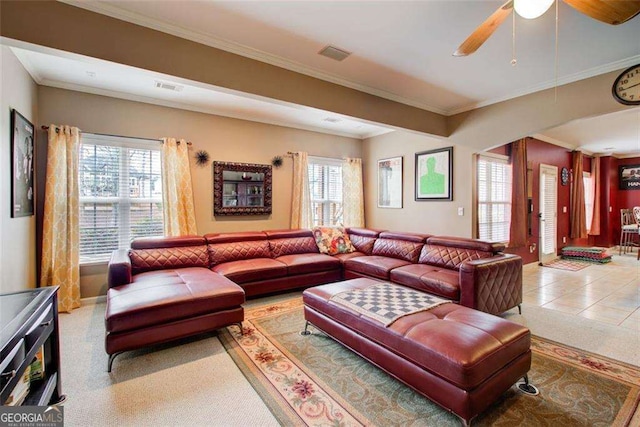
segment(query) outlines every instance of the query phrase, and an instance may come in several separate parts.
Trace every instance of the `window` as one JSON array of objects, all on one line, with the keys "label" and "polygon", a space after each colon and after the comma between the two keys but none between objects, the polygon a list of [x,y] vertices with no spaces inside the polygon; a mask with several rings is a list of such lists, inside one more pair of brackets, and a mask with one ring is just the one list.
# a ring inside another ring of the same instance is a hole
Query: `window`
[{"label": "window", "polygon": [[478,155],[477,160],[477,187],[478,209],[478,238],[483,240],[507,242],[509,239],[511,212],[511,201],[512,179],[511,167],[506,156],[488,155]]},{"label": "window", "polygon": [[594,192],[595,190],[593,181],[590,172],[583,172],[584,193],[585,199],[585,207],[586,225],[587,231],[589,233],[593,217],[594,209]]},{"label": "window", "polygon": [[312,212],[313,226],[334,226],[342,223],[343,214],[342,191],[342,161],[338,159],[332,159],[313,157],[310,156],[308,162],[308,169]]},{"label": "window", "polygon": [[162,189],[160,149],[158,141],[140,140],[135,139],[83,134],[81,141],[79,160],[80,262],[84,263],[108,261],[112,252],[119,248],[129,248],[132,238],[148,236],[163,235]]}]

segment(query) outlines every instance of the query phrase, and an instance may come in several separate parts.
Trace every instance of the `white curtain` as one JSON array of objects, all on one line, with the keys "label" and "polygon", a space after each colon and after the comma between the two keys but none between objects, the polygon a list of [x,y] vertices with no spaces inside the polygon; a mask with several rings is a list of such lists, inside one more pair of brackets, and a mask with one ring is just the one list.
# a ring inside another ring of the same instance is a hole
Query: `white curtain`
[{"label": "white curtain", "polygon": [[308,156],[306,152],[297,152],[293,154],[293,184],[292,195],[291,218],[291,229],[304,228],[311,228],[313,225],[309,180],[308,175]]},{"label": "white curtain", "polygon": [[79,251],[79,205],[78,172],[80,139],[78,127],[58,126],[50,124],[48,134],[47,163],[43,227],[41,273],[40,286],[59,286],[58,299],[58,309],[62,312],[69,312],[80,306]]},{"label": "white curtain", "polygon": [[343,194],[343,225],[346,227],[365,227],[364,201],[363,181],[362,172],[362,161],[358,158],[348,158],[344,160],[342,168]]},{"label": "white curtain", "polygon": [[191,177],[190,171],[187,141],[183,139],[178,141],[174,138],[162,138],[163,142],[161,153],[162,163],[163,214],[164,220],[165,236],[193,235],[197,234]]}]

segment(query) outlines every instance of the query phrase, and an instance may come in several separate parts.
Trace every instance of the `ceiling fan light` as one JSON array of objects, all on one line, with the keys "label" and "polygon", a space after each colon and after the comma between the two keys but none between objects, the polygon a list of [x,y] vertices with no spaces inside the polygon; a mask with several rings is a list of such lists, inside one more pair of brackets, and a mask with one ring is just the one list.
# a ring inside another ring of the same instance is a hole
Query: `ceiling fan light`
[{"label": "ceiling fan light", "polygon": [[555,0],[514,0],[514,8],[516,12],[522,17],[526,19],[534,19],[542,15],[550,8],[554,1]]}]

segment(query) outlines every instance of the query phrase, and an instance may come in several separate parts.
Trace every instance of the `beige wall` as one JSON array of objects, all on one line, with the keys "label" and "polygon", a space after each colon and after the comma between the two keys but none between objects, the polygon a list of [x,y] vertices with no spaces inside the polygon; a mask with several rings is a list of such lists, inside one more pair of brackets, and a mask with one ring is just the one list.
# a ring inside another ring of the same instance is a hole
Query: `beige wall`
[{"label": "beige wall", "polygon": [[[454,166],[453,189],[453,201],[415,201],[415,168],[415,153],[428,150],[452,146],[448,140],[432,138],[408,132],[399,131],[364,140],[363,147],[364,176],[365,186],[366,225],[372,228],[466,237],[471,237],[471,183],[470,176],[473,150],[465,146],[455,145],[453,151]],[[377,160],[403,155],[403,209],[377,208]],[[457,216],[458,207],[464,208],[464,216]]]},{"label": "beige wall", "polygon": [[15,109],[35,125],[37,121],[37,86],[8,47],[0,46],[1,53],[0,70],[1,85],[0,96],[1,100],[0,117],[0,293],[16,291],[36,287],[35,256],[35,216],[11,218],[11,183],[10,170],[11,166],[10,115],[10,109]]},{"label": "beige wall", "polygon": [[[289,151],[306,151],[311,155],[340,158],[362,156],[362,144],[361,140],[205,114],[47,87],[39,87],[39,112],[40,124],[67,124],[76,126],[87,132],[151,138],[170,136],[184,138],[192,142],[191,152],[206,150],[210,155],[211,160],[268,164],[275,155],[283,155]],[[283,167],[273,170],[273,213],[269,216],[213,217],[212,166],[197,167],[192,159],[191,166],[198,233],[203,234],[213,232],[289,228],[291,199],[292,159],[286,156]],[[82,297],[97,295],[105,290],[104,268],[94,267],[82,267]]]},{"label": "beige wall", "polygon": [[447,139],[453,144],[468,146],[480,151],[504,145],[516,140],[577,119],[602,115],[630,108],[615,101],[611,94],[611,85],[622,69],[564,85],[557,88],[557,97],[553,88],[512,99],[448,117],[448,123],[450,135]]}]

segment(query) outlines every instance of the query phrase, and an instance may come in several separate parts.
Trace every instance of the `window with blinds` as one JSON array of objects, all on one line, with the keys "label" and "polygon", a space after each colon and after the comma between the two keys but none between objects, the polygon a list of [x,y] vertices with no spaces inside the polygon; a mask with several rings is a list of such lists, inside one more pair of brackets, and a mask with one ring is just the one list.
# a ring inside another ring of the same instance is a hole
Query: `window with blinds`
[{"label": "window with blinds", "polygon": [[478,207],[478,238],[484,240],[505,242],[509,241],[509,235],[511,216],[511,201],[512,179],[511,166],[505,156],[494,156],[478,155],[477,160],[477,185]]},{"label": "window with blinds", "polygon": [[308,171],[312,212],[313,222],[313,226],[333,226],[341,224],[343,220],[342,179],[342,161],[338,159],[332,159],[313,157],[310,156],[308,160]]},{"label": "window with blinds", "polygon": [[163,235],[162,189],[160,149],[158,141],[82,134],[79,160],[80,264],[108,261],[112,252],[120,248],[129,248],[132,238]]}]

